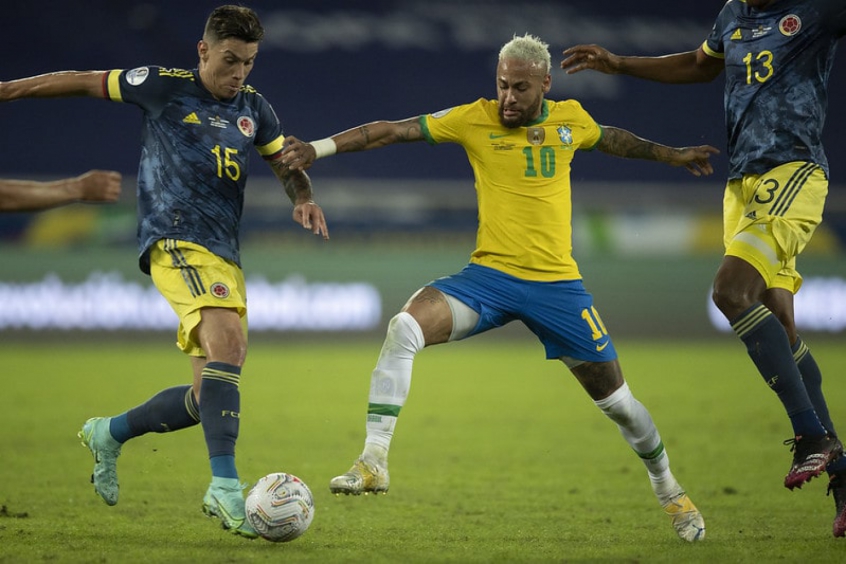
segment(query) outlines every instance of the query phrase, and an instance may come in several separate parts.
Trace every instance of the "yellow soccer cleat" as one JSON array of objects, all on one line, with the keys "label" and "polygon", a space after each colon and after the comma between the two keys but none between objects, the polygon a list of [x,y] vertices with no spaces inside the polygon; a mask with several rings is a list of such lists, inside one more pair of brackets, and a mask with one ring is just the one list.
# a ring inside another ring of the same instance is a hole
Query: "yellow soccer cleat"
[{"label": "yellow soccer cleat", "polygon": [[389,475],[386,464],[381,464],[375,461],[366,460],[362,457],[357,460],[349,471],[344,474],[332,478],[330,482],[330,491],[335,494],[356,495],[372,493],[387,493],[389,486]]},{"label": "yellow soccer cleat", "polygon": [[693,542],[703,540],[705,536],[705,526],[703,517],[686,493],[682,492],[669,500],[663,507],[664,511],[671,519],[673,527],[680,538],[688,542]]}]

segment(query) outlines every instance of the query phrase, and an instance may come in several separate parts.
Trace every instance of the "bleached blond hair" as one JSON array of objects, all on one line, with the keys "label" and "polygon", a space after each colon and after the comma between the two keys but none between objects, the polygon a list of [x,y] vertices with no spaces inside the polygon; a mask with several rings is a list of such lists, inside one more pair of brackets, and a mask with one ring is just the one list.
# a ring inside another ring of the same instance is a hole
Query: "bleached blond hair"
[{"label": "bleached blond hair", "polygon": [[549,50],[549,45],[536,36],[527,33],[522,36],[518,36],[515,34],[511,40],[503,45],[499,54],[499,62],[506,58],[511,58],[527,62],[532,65],[538,66],[545,74],[549,74],[551,67],[551,56]]}]

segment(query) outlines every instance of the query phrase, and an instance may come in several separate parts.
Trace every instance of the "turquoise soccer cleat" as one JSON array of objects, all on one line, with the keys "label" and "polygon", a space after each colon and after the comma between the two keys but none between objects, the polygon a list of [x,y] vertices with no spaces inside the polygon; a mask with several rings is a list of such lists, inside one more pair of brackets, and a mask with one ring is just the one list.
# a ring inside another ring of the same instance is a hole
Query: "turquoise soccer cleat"
[{"label": "turquoise soccer cleat", "polygon": [[250,539],[256,539],[258,535],[246,518],[244,500],[242,491],[246,484],[239,484],[238,479],[229,479],[213,478],[203,500],[203,512],[210,517],[215,517],[219,519],[223,528],[237,535]]},{"label": "turquoise soccer cleat", "polygon": [[86,421],[78,435],[82,440],[82,444],[87,447],[93,455],[95,463],[91,479],[95,491],[108,505],[113,506],[118,503],[119,486],[116,471],[116,461],[121,451],[121,444],[114,440],[109,431],[110,418],[95,417]]}]

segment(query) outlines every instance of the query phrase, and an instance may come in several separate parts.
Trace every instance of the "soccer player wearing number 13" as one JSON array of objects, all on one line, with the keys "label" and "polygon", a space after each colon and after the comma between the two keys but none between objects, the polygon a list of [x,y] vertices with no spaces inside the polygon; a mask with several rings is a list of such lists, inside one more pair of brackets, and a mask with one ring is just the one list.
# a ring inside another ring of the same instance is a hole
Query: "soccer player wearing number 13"
[{"label": "soccer player wearing number 13", "polygon": [[481,100],[444,111],[396,122],[373,122],[309,144],[289,136],[282,160],[294,168],[307,168],[316,157],[341,152],[372,149],[399,142],[426,141],[433,144],[451,142],[463,145],[475,173],[479,221],[477,247],[464,271],[432,282],[413,295],[399,314],[392,318],[379,359],[372,374],[364,451],[350,471],[331,480],[330,491],[355,495],[389,490],[388,452],[396,421],[409,392],[414,356],[424,347],[466,338],[519,319],[543,342],[547,359],[558,359],[567,365],[601,411],[617,424],[624,438],[645,464],[654,492],[682,540],[693,541],[704,538],[704,520],[672,474],[662,440],[646,408],[634,398],[623,377],[614,347],[585,286],[571,252],[570,164],[577,149],[598,150],[615,156],[647,159],[685,167],[695,175],[712,173],[709,157],[718,151],[708,146],[673,148],[646,141],[618,128],[598,125],[576,100],[556,102],[544,100],[551,83],[548,45],[528,34],[511,40],[501,48],[497,72],[498,100]]},{"label": "soccer player wearing number 13", "polygon": [[826,470],[836,506],[833,536],[846,537],[846,462],[822,390],[820,369],[795,328],[794,296],[803,281],[796,269],[796,260],[820,222],[828,187],[828,166],[821,139],[827,107],[827,85],[837,42],[846,32],[846,0],[731,0],[724,5],[709,36],[698,50],[659,57],[620,57],[597,45],[581,45],[568,48],[560,65],[571,73],[589,69],[671,83],[709,82],[726,71],[725,104],[730,170],[724,198],[724,229],[725,255],[714,282],[713,301],[731,324],[767,384],[777,393],[792,423],[794,438],[784,442],[792,445],[793,461],[783,485],[792,490]]},{"label": "soccer player wearing number 13", "polygon": [[146,433],[175,431],[201,423],[210,457],[212,480],[203,501],[203,510],[236,534],[255,539],[256,533],[245,520],[242,488],[235,464],[235,446],[239,430],[240,406],[239,382],[247,348],[246,294],[239,252],[239,231],[249,155],[253,147],[270,164],[294,206],[293,219],[314,234],[329,238],[322,210],[313,202],[310,178],[281,164],[283,130],[268,101],[244,83],[255,62],[263,30],[255,11],[239,6],[221,6],[211,12],[198,47],[199,65],[194,71],[147,67],[124,71],[60,72],[0,83],[0,102],[26,98],[87,96],[134,104],[143,110],[142,154],[138,174],[138,237],[141,267],[179,316],[178,347],[192,358],[193,384],[165,389],[143,404],[114,417],[96,417],[87,421],[79,435],[96,459],[92,479],[96,492],[111,506],[119,501],[116,461],[126,440]]}]

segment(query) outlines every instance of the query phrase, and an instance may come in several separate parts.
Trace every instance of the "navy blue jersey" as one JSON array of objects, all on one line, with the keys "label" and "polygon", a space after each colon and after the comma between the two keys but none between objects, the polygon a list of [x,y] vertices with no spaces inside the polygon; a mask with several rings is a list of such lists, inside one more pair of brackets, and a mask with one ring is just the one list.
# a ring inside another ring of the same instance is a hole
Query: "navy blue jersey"
[{"label": "navy blue jersey", "polygon": [[253,145],[264,158],[271,157],[282,149],[284,137],[280,123],[271,106],[258,92],[246,85],[231,100],[217,100],[203,85],[196,70],[169,69],[152,66],[126,70],[109,71],[104,77],[104,89],[108,99],[138,105],[143,111],[142,150],[138,176],[138,237],[141,270],[149,274],[149,248],[155,241],[166,238],[189,241],[202,245],[215,254],[240,265],[239,232],[250,153]]},{"label": "navy blue jersey", "polygon": [[809,161],[818,164],[828,173],[828,165],[821,139],[827,108],[827,84],[838,40],[846,31],[846,0],[778,0],[762,11],[754,10],[741,0],[729,0],[722,9],[711,33],[701,48],[709,55],[724,58],[726,75],[725,104],[731,178],[738,178],[745,174],[761,174],[781,164],[794,161]]}]

